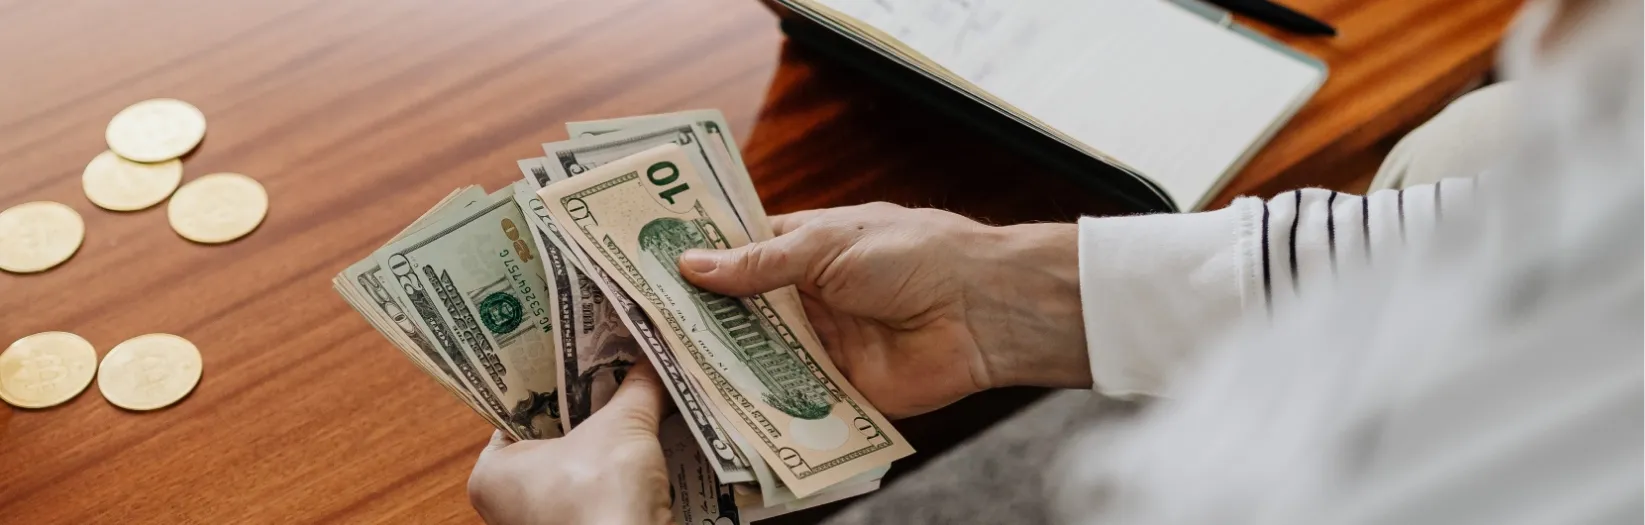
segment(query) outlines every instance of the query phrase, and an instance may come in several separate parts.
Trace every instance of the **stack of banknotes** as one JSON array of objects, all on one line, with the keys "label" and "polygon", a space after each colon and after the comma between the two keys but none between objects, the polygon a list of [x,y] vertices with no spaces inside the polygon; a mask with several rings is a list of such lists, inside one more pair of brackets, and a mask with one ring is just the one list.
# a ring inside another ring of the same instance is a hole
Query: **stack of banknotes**
[{"label": "stack of banknotes", "polygon": [[489,194],[474,185],[454,191],[374,253],[333,278],[335,289],[411,361],[496,428],[518,440],[552,438],[569,432],[605,404],[632,365],[644,359],[653,363],[679,412],[663,422],[660,438],[668,464],[675,516],[682,523],[744,523],[874,491],[892,462],[913,452],[900,433],[844,379],[823,350],[792,287],[752,297],[728,297],[697,288],[681,278],[675,261],[686,248],[724,249],[770,238],[773,233],[724,118],[717,110],[687,112],[567,124],[570,140],[542,145],[546,156],[518,161],[523,179]]}]

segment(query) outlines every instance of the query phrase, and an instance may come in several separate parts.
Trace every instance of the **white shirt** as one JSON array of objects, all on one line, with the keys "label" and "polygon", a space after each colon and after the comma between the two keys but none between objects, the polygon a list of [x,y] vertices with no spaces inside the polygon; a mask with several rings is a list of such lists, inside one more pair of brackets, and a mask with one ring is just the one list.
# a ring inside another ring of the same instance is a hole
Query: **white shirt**
[{"label": "white shirt", "polygon": [[1308,189],[1267,200],[1244,199],[1213,213],[1081,220],[1082,299],[1095,388],[1104,394],[1163,396],[1135,426],[1097,428],[1072,443],[1065,469],[1047,475],[1060,491],[1060,516],[1073,523],[1244,524],[1641,523],[1645,489],[1641,471],[1645,402],[1641,323],[1645,316],[1642,139],[1641,5],[1637,0],[1567,0],[1566,19],[1555,21],[1552,1],[1531,4],[1503,49],[1506,72],[1523,83],[1527,106],[1516,153],[1479,183],[1463,180],[1360,197]]}]

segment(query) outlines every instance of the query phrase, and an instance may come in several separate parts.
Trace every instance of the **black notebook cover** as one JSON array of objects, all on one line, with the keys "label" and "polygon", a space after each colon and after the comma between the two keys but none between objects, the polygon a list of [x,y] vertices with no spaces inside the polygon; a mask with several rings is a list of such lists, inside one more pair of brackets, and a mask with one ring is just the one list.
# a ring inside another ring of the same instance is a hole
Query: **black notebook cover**
[{"label": "black notebook cover", "polygon": [[889,86],[905,95],[971,127],[1011,149],[1095,191],[1114,197],[1136,212],[1174,212],[1180,209],[1152,182],[1060,142],[933,79],[927,77],[812,21],[799,17],[783,17],[780,23],[782,31],[792,40],[831,59],[852,67]]}]

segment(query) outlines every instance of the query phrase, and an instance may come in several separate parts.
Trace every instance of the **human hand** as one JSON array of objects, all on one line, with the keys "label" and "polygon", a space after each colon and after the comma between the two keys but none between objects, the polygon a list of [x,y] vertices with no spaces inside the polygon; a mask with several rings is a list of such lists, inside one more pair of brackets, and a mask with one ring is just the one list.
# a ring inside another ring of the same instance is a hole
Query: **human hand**
[{"label": "human hand", "polygon": [[1073,224],[1034,224],[1000,227],[986,226],[956,214],[932,209],[910,209],[887,203],[807,211],[771,217],[775,238],[726,251],[688,251],[679,259],[682,276],[704,289],[735,296],[749,296],[796,284],[806,312],[836,367],[883,413],[896,419],[928,412],[984,389],[1015,385],[1090,388],[1091,381],[1079,303],[1077,229]]},{"label": "human hand", "polygon": [[608,403],[563,438],[513,442],[497,431],[481,454],[467,483],[471,504],[486,522],[493,525],[604,524],[660,524],[672,522],[669,488],[658,432],[664,408],[664,392],[657,374],[648,362],[634,365]]}]

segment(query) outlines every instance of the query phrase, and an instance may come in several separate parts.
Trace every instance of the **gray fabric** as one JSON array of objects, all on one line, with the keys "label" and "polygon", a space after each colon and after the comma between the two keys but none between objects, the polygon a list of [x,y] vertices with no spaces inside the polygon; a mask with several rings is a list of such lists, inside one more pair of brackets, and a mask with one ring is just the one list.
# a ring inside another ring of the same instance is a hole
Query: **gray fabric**
[{"label": "gray fabric", "polygon": [[1060,391],[1005,420],[896,483],[856,503],[826,523],[834,525],[874,524],[1019,524],[1028,525],[1049,523],[1050,492],[1045,485],[1045,475],[1066,437],[1093,424],[1127,418],[1137,412],[1136,404],[1101,398],[1088,391]]}]

